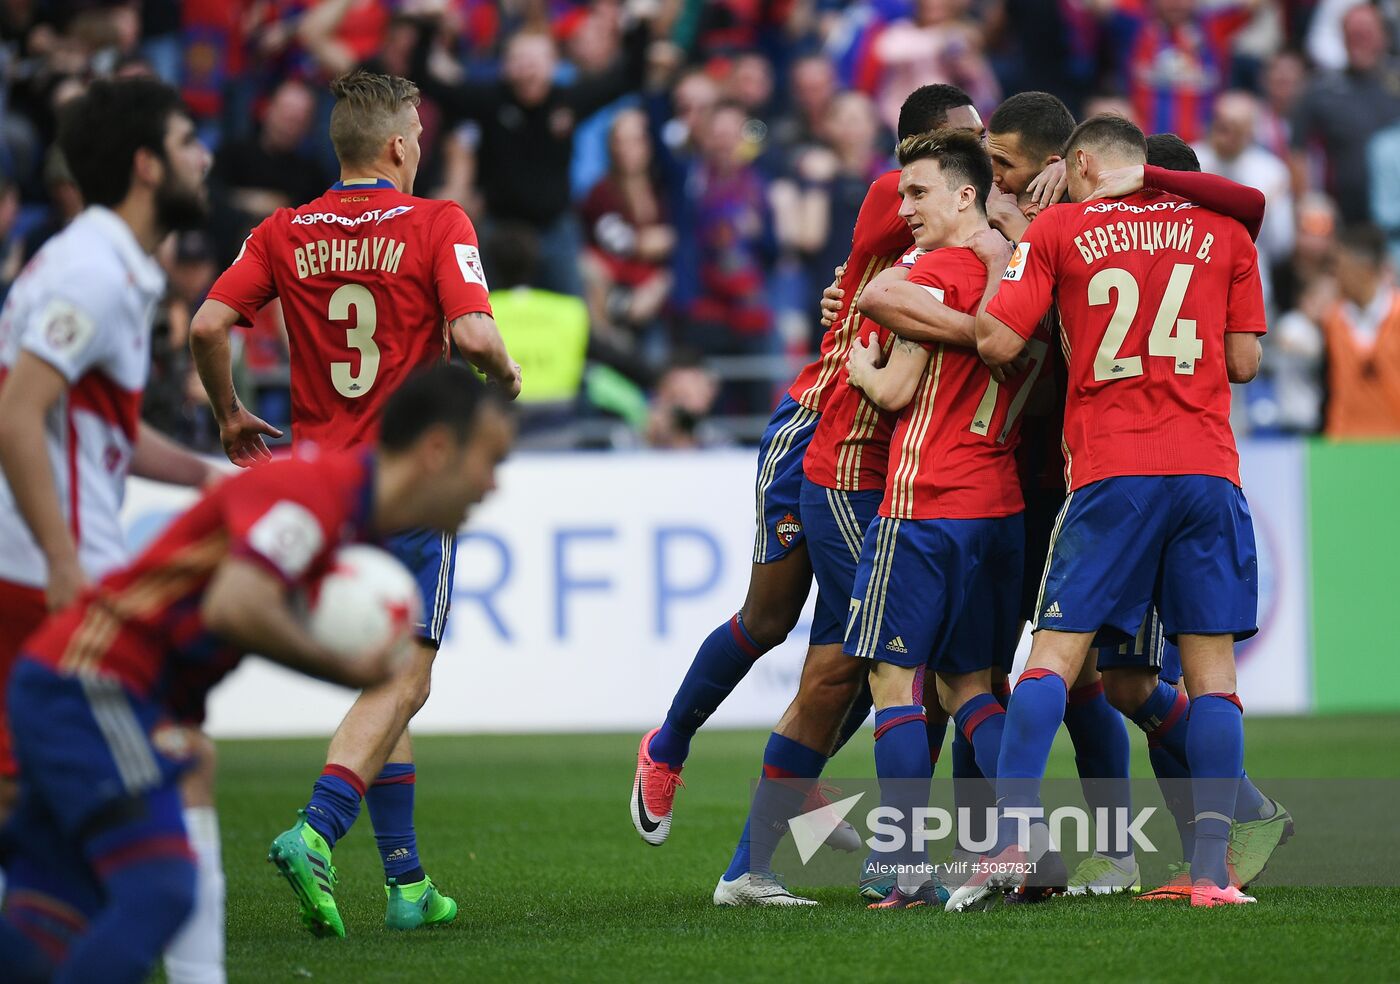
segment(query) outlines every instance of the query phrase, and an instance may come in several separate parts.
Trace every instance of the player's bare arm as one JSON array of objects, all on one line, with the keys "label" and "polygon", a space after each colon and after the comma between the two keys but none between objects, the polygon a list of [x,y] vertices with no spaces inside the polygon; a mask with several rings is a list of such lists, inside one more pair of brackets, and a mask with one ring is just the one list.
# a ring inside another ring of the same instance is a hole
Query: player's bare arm
[{"label": "player's bare arm", "polygon": [[868,399],[885,411],[897,411],[903,409],[912,400],[929,361],[929,351],[916,342],[903,338],[897,338],[884,365],[880,365],[880,349],[873,336],[865,345],[858,338],[852,344],[847,366],[851,384],[862,391]]},{"label": "player's bare arm", "polygon": [[58,610],[72,602],[86,582],[71,529],[62,513],[50,463],[45,434],[45,420],[52,407],[66,394],[69,385],[61,373],[36,355],[23,351],[0,389],[0,464],[15,495],[19,511],[46,559],[47,571],[46,599],[50,610]]},{"label": "player's bare arm", "polygon": [[987,313],[987,307],[999,288],[1000,281],[989,279],[989,285],[980,307],[976,323],[977,350],[980,357],[993,370],[1013,368],[1026,346],[1026,340],[1001,321]]},{"label": "player's bare arm", "polygon": [[1001,327],[1016,340],[1006,339],[1002,340],[1009,353],[1014,345],[1016,349],[1004,362],[991,362],[983,348],[983,330],[983,319],[1001,325],[997,319],[988,317],[985,313],[987,307],[1000,288],[1003,272],[1007,268],[1012,252],[1012,245],[997,230],[989,229],[977,233],[964,244],[974,252],[987,268],[986,286],[979,307],[979,314],[976,324],[974,343],[984,361],[988,364],[994,379],[1003,382],[1023,370],[1028,363],[1024,356],[1024,341],[1007,327]]},{"label": "player's bare arm", "polygon": [[190,331],[191,350],[198,374],[209,398],[212,412],[219,426],[221,442],[230,461],[242,467],[271,459],[263,437],[281,438],[283,432],[255,416],[243,406],[235,390],[232,374],[232,357],[229,336],[240,317],[233,308],[217,300],[207,299],[195,314]]},{"label": "player's bare arm", "polygon": [[451,321],[449,328],[452,338],[460,353],[474,366],[498,384],[510,399],[515,399],[520,393],[522,382],[520,366],[511,359],[493,317],[483,312],[471,312]]},{"label": "player's bare arm", "polygon": [[1230,332],[1225,334],[1225,356],[1228,378],[1231,383],[1241,384],[1251,382],[1257,375],[1262,360],[1262,347],[1257,335],[1244,332]]},{"label": "player's bare arm", "polygon": [[219,472],[206,461],[142,421],[139,428],[130,468],[131,475],[170,484],[194,487],[204,486],[218,477]]},{"label": "player's bare arm", "polygon": [[862,290],[858,303],[860,312],[903,338],[916,342],[946,343],[970,347],[975,346],[975,318],[950,308],[925,288],[907,281],[908,267],[896,266],[883,271]]},{"label": "player's bare arm", "polygon": [[399,665],[397,645],[359,660],[350,660],[329,651],[316,642],[289,605],[286,585],[274,575],[253,561],[232,557],[225,559],[212,578],[201,605],[201,616],[207,628],[236,646],[315,677],[354,688],[370,687],[389,679]]}]

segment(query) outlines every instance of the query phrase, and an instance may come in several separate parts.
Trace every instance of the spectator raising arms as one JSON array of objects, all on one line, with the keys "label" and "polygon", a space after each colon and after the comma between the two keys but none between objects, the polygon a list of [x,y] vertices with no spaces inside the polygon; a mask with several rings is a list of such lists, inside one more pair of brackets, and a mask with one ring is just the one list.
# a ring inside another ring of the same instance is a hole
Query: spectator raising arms
[{"label": "spectator raising arms", "polygon": [[541,245],[541,287],[579,296],[583,293],[577,260],[582,244],[577,218],[570,208],[570,171],[574,130],[580,120],[642,84],[646,67],[647,25],[638,22],[627,32],[621,57],[607,72],[580,77],[568,86],[555,83],[557,55],[553,39],[546,33],[520,32],[506,42],[501,81],[482,83],[467,81],[452,85],[440,83],[427,69],[434,31],[425,30],[415,53],[413,72],[427,98],[435,102],[450,122],[469,118],[480,126],[479,177],[487,211],[480,225],[506,221],[520,222],[537,231]]}]

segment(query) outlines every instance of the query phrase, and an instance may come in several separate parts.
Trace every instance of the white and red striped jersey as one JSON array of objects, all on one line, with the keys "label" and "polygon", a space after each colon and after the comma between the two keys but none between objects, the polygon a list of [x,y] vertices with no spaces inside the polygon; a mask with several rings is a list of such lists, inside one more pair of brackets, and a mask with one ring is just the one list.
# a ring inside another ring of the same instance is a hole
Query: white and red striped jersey
[{"label": "white and red striped jersey", "polygon": [[[0,313],[0,375],[10,372],[23,352],[30,352],[62,374],[69,386],[45,422],[49,456],[60,504],[73,531],[83,571],[95,580],[128,560],[119,514],[137,435],[142,394],[149,375],[152,319],[166,282],[160,265],[142,249],[129,226],[112,211],[95,205],[82,212],[65,230],[45,244],[17,278]],[[0,580],[40,588],[47,582],[46,560],[17,508],[9,482],[0,475]]]}]

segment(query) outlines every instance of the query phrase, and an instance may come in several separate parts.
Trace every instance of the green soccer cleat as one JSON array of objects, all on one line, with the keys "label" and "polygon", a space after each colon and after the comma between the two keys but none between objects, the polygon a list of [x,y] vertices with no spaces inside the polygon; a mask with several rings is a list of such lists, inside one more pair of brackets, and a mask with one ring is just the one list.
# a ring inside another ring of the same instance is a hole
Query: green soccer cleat
[{"label": "green soccer cleat", "polygon": [[1067,891],[1068,895],[1108,895],[1126,891],[1137,892],[1141,890],[1141,879],[1138,865],[1131,856],[1121,860],[1094,853],[1084,858],[1068,878]]},{"label": "green soccer cleat", "polygon": [[386,887],[387,904],[385,924],[390,930],[410,930],[425,926],[445,925],[455,920],[458,910],[456,901],[440,893],[427,877],[416,882],[401,886],[391,879]]},{"label": "green soccer cleat", "polygon": [[345,938],[346,932],[333,895],[338,879],[336,871],[331,862],[331,849],[322,836],[307,823],[304,810],[298,810],[298,822],[274,840],[269,850],[268,861],[274,864],[291,887],[299,902],[301,921],[314,936]]},{"label": "green soccer cleat", "polygon": [[1268,862],[1277,848],[1288,841],[1294,831],[1294,820],[1282,804],[1269,800],[1275,811],[1269,818],[1232,824],[1227,860],[1233,875],[1233,881],[1241,887],[1247,887],[1262,874]]}]

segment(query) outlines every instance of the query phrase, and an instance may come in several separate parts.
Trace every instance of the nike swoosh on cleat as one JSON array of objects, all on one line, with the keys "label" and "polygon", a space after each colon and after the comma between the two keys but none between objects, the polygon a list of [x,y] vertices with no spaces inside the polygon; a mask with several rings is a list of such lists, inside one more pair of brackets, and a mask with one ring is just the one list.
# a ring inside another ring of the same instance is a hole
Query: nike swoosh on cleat
[{"label": "nike swoosh on cleat", "polygon": [[642,779],[639,774],[635,782],[635,791],[639,822],[646,833],[653,833],[660,827],[660,821],[652,821],[645,805],[642,790]]}]

